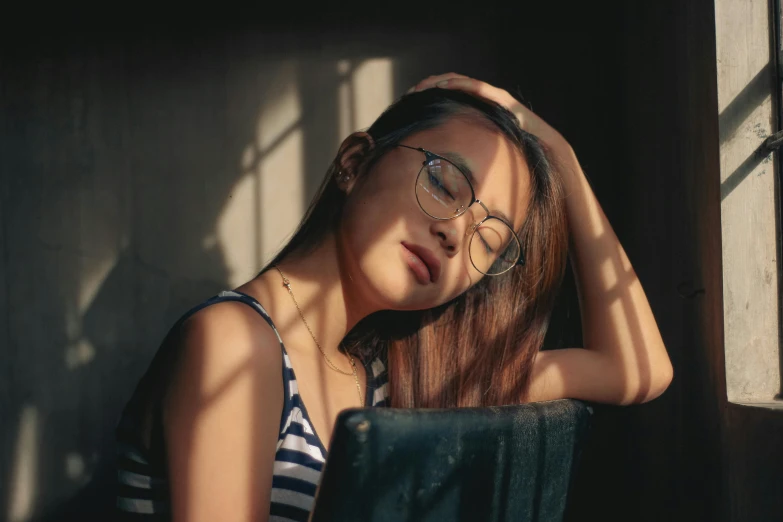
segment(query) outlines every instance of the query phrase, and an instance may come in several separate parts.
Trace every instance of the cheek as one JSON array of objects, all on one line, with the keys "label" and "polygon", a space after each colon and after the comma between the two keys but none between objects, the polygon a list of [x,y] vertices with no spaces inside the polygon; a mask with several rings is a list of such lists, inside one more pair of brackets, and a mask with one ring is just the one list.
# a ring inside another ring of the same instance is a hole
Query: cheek
[{"label": "cheek", "polygon": [[[455,273],[448,285],[449,296],[446,301],[453,299],[464,293],[480,280],[480,274],[477,273],[466,268],[467,269],[462,269]],[[468,259],[467,264],[471,263]]]},{"label": "cheek", "polygon": [[415,199],[413,182],[409,187],[401,181],[400,176],[386,169],[370,172],[368,180],[356,186],[349,196],[343,213],[344,229],[347,238],[358,254],[371,250],[374,245],[383,243],[390,238],[404,233],[405,227],[417,226],[422,214]]},{"label": "cheek", "polygon": [[351,254],[357,259],[366,256],[377,245],[383,241],[385,233],[389,232],[390,224],[388,220],[389,216],[370,211],[365,205],[358,204],[347,210],[343,217],[342,232],[346,246],[350,249]]},{"label": "cheek", "polygon": [[383,242],[386,237],[394,231],[396,224],[402,221],[399,210],[390,194],[375,190],[372,185],[360,188],[352,193],[347,202],[343,214],[343,230],[346,240],[356,255],[360,256],[371,250],[374,245]]}]

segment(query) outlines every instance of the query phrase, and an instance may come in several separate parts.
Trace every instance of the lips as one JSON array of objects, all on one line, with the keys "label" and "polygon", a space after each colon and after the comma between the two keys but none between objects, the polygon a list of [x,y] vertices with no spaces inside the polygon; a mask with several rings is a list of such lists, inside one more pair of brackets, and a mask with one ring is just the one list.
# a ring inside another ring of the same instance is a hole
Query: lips
[{"label": "lips", "polygon": [[441,266],[440,260],[435,256],[433,252],[425,247],[411,243],[403,242],[402,244],[403,248],[413,255],[413,259],[408,260],[409,264],[421,283],[436,282],[440,276]]}]

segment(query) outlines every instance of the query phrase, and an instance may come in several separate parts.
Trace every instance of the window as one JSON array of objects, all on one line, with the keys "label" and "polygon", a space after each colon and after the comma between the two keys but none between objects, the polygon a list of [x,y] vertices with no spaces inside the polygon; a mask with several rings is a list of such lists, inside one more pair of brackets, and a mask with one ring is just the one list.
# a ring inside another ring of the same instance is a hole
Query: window
[{"label": "window", "polygon": [[780,20],[780,0],[773,0],[774,11],[766,1],[735,2],[719,0],[715,3],[721,177],[721,210],[725,357],[727,394],[730,401],[740,403],[772,403],[781,392],[780,323],[780,270],[779,239],[780,235],[778,175],[779,165],[777,154],[769,153],[766,140],[779,129],[781,103],[778,64]]}]

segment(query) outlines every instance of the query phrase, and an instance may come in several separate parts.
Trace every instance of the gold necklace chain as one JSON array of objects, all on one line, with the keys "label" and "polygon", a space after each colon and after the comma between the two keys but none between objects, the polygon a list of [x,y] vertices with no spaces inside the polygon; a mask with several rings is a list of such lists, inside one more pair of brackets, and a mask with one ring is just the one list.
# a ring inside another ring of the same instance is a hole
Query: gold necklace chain
[{"label": "gold necklace chain", "polygon": [[348,357],[352,368],[352,372],[345,372],[332,363],[322,348],[308,324],[291,288],[291,283],[284,275],[277,265],[273,266],[281,275],[283,282],[283,286],[285,286],[295,305],[303,322],[311,336],[313,340],[329,366],[334,370],[345,375],[353,375],[356,385],[360,401],[360,405],[364,405],[363,395],[362,394],[354,359],[350,354],[346,354]]}]

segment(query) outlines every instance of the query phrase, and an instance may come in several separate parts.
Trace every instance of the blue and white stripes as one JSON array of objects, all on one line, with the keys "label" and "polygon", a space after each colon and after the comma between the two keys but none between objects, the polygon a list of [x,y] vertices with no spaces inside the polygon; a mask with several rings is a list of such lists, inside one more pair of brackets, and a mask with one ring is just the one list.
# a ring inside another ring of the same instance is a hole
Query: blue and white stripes
[{"label": "blue and white stripes", "polygon": [[[327,452],[314,431],[298,391],[296,379],[288,356],[283,346],[284,384],[289,393],[285,402],[281,432],[278,440],[271,497],[270,522],[306,521],[313,506],[316,489],[320,479]],[[367,397],[366,406],[380,406],[386,404],[386,369],[381,359],[375,359],[368,367],[368,393],[372,393],[371,397]]]},{"label": "blue and white stripes", "polygon": [[[306,521],[312,509],[316,490],[328,452],[316,434],[300,396],[294,371],[284,345],[278,334],[283,357],[283,376],[285,397],[273,469],[270,514],[270,522]],[[118,428],[117,479],[118,488],[116,502],[118,519],[126,521],[170,521],[170,504],[165,452],[162,437],[153,437],[149,449],[145,450],[139,442],[142,438],[137,427],[142,424],[130,408],[125,412]],[[386,406],[388,401],[387,370],[379,357],[367,366],[366,407]],[[237,292],[226,291],[190,311],[182,320],[206,306],[223,301],[241,301],[253,307],[277,333],[271,319],[261,305],[251,297]]]}]

